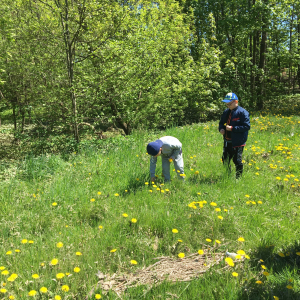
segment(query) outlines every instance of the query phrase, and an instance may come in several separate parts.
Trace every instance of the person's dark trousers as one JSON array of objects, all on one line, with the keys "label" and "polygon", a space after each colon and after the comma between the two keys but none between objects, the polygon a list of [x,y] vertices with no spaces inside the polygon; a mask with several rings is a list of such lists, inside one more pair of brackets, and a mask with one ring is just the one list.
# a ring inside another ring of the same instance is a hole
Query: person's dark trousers
[{"label": "person's dark trousers", "polygon": [[231,159],[232,159],[236,167],[236,177],[237,179],[240,178],[243,172],[242,154],[243,152],[244,146],[238,147],[232,147],[232,143],[228,143],[227,141],[224,141],[223,153],[222,160],[224,165],[228,165],[227,166],[231,171],[230,164]]}]

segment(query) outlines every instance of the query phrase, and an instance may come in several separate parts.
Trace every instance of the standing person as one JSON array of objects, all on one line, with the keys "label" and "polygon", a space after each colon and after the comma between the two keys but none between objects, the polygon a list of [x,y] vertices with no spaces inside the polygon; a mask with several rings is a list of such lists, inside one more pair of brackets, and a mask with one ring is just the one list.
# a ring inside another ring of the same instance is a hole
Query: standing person
[{"label": "standing person", "polygon": [[157,157],[160,156],[162,157],[162,170],[165,181],[170,181],[170,163],[173,161],[175,168],[177,174],[180,179],[184,180],[184,176],[182,176],[184,173],[184,164],[182,154],[182,145],[180,141],[176,138],[171,136],[164,136],[157,140],[148,144],[147,147],[147,154],[151,155],[150,162],[150,173],[151,181],[154,182],[155,180],[155,172],[157,160]]},{"label": "standing person", "polygon": [[219,132],[223,135],[224,139],[223,155],[222,158],[223,164],[227,164],[227,165],[230,170],[230,162],[232,158],[236,168],[236,178],[238,179],[242,174],[243,170],[242,155],[245,144],[247,140],[248,134],[249,129],[250,131],[250,120],[248,111],[247,111],[238,105],[238,97],[233,93],[228,93],[225,97],[225,99],[221,102],[225,102],[228,108],[224,111],[221,117],[219,124]]}]

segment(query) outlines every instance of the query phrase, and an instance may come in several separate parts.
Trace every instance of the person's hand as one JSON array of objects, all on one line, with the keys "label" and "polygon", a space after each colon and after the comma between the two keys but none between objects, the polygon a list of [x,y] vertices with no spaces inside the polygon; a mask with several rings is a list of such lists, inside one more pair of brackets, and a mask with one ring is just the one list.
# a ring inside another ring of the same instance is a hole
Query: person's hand
[{"label": "person's hand", "polygon": [[232,126],[228,125],[226,125],[226,130],[228,131],[232,131]]},{"label": "person's hand", "polygon": [[156,178],[157,177],[151,177],[151,182],[155,182]]},{"label": "person's hand", "polygon": [[220,132],[223,136],[225,134],[225,130],[223,129],[221,129]]}]

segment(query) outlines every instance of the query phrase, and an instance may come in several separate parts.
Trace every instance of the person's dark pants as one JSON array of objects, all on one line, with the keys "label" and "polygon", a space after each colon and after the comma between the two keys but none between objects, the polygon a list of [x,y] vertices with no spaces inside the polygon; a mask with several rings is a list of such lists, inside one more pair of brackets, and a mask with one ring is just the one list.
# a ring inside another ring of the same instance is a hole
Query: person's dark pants
[{"label": "person's dark pants", "polygon": [[244,147],[245,146],[237,147],[232,148],[232,143],[227,143],[229,142],[224,141],[223,153],[222,160],[224,165],[228,165],[227,166],[231,171],[230,164],[231,159],[232,159],[235,165],[236,169],[236,177],[237,179],[242,176],[243,170],[242,155]]}]

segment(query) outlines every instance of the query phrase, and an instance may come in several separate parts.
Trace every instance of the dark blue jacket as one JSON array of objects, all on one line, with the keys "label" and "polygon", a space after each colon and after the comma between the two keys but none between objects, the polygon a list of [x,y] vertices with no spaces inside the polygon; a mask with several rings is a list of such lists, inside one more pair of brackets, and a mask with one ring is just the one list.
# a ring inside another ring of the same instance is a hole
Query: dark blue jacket
[{"label": "dark blue jacket", "polygon": [[[231,126],[233,127],[231,133],[232,147],[235,147],[243,145],[246,143],[248,135],[248,131],[250,130],[250,120],[248,111],[239,106],[236,107],[236,108],[232,110],[230,125]],[[227,121],[230,113],[230,109],[226,109],[223,113],[221,117],[221,119],[219,123],[219,131],[222,129],[226,130],[226,126],[224,125]]]}]

